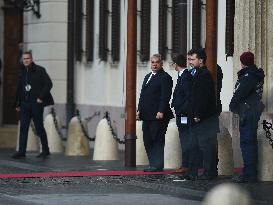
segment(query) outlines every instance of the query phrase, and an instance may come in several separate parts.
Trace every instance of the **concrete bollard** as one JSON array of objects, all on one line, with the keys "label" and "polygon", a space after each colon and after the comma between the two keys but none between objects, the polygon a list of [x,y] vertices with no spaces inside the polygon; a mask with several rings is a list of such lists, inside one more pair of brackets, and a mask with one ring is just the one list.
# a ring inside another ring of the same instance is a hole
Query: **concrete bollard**
[{"label": "concrete bollard", "polygon": [[[61,153],[63,152],[63,148],[62,141],[59,135],[58,136],[58,132],[54,123],[53,115],[52,114],[48,114],[45,119],[44,122],[44,126],[47,134],[48,140],[48,145],[51,153]],[[58,117],[56,115],[57,124],[60,125],[60,121]]]},{"label": "concrete bollard", "polygon": [[118,152],[118,145],[117,141],[113,138],[110,128],[106,119],[104,117],[98,124],[96,131],[96,138],[94,148],[93,160],[117,160],[119,159]]},{"label": "concrete bollard", "polygon": [[245,190],[238,186],[234,184],[228,183],[224,183],[219,185],[218,185],[211,189],[206,195],[202,203],[202,205],[236,205],[234,204],[241,205],[250,205],[251,203],[251,199],[249,195]]},{"label": "concrete bollard", "polygon": [[[68,135],[67,143],[66,144],[65,155],[70,156],[88,156],[90,152],[89,142],[83,132],[79,121],[77,117],[73,117],[70,122],[69,124]],[[83,121],[84,126],[86,127],[86,122]]]},{"label": "concrete bollard", "polygon": [[175,122],[170,122],[165,136],[165,140],[164,157],[164,168],[167,169],[175,169],[181,167],[182,157],[182,152],[180,142],[178,129]]},{"label": "concrete bollard", "polygon": [[[28,135],[27,147],[26,151],[39,151],[39,139],[38,139],[39,137],[35,135],[31,126],[31,125],[29,126]],[[19,144],[20,128],[20,121],[18,121],[18,127],[17,144],[16,149],[18,152],[19,148]],[[32,120],[31,123],[33,124]]]},{"label": "concrete bollard", "polygon": [[142,125],[142,121],[136,121],[136,134],[137,138],[136,143],[136,165],[148,165],[149,163],[146,151],[144,146],[143,137]]},{"label": "concrete bollard", "polygon": [[233,159],[232,140],[230,135],[227,133],[223,134],[221,133],[217,135],[218,147],[218,160],[219,158],[218,167],[218,174],[221,175],[232,175],[233,173],[234,164]]}]

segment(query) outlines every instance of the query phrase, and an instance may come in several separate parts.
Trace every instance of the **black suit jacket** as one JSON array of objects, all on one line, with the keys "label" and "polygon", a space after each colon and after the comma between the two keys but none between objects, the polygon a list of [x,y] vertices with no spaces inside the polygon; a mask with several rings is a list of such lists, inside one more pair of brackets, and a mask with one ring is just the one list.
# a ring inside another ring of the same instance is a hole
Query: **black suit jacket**
[{"label": "black suit jacket", "polygon": [[174,109],[177,116],[186,116],[188,115],[189,107],[189,101],[191,85],[192,80],[192,76],[188,70],[186,69],[185,69],[180,77],[178,77],[176,86],[174,90],[172,104],[171,104]]},{"label": "black suit jacket", "polygon": [[166,72],[165,72],[162,67],[161,71],[160,69],[146,85],[146,83],[151,73],[147,74],[145,77],[143,82],[138,105],[139,116],[141,120],[157,120],[156,117],[157,112],[162,112],[164,115],[164,119],[169,119],[173,118],[173,114],[170,107],[169,102],[171,97],[173,84],[171,76]]},{"label": "black suit jacket", "polygon": [[195,75],[193,76],[191,93],[190,94],[190,115],[192,120],[195,116],[196,117],[200,118],[201,122],[209,118],[217,113],[216,104],[216,99],[214,83],[211,75],[209,71],[206,67],[201,67],[203,68],[197,68],[196,71]]}]

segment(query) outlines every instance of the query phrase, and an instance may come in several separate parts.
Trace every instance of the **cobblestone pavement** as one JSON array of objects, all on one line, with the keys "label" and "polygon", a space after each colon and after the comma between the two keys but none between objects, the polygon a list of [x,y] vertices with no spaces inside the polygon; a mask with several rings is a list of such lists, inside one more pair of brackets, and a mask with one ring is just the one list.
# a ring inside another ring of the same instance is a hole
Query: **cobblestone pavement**
[{"label": "cobblestone pavement", "polygon": [[[118,205],[128,204],[132,205],[137,204],[155,204],[160,205],[166,204],[170,205],[175,204],[187,204],[191,205],[200,204],[206,192],[216,185],[225,182],[229,182],[230,177],[220,177],[216,180],[208,181],[189,181],[177,182],[173,181],[175,175],[139,175],[135,176],[107,176],[101,177],[97,176],[91,177],[59,177],[37,178],[22,178],[0,179],[0,204],[7,205],[11,204],[16,205],[23,205],[28,204],[33,205],[44,204],[51,205],[60,204],[70,205],[75,204],[79,205],[84,204],[120,204]],[[126,170],[122,161],[93,162],[90,157],[66,157],[61,154],[53,155],[47,160],[35,159],[35,153],[28,154],[27,158],[22,160],[14,160],[10,159],[11,151],[0,151],[0,174],[15,173],[59,172],[80,171],[117,170]],[[273,198],[273,182],[261,182],[253,184],[247,184],[239,185],[248,190],[255,203],[263,205],[272,204]],[[137,167],[132,170],[143,169],[143,167]]]}]

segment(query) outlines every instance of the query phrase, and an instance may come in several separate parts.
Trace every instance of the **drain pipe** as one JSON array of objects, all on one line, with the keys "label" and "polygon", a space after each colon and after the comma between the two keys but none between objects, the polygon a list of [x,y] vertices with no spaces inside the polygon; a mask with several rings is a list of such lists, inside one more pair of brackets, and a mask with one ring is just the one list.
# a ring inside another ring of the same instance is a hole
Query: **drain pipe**
[{"label": "drain pipe", "polygon": [[68,30],[67,39],[67,89],[67,95],[66,112],[66,116],[67,126],[74,115],[75,106],[74,99],[74,72],[75,58],[74,54],[75,42],[74,30],[75,22],[74,23],[75,17],[74,19],[75,13],[74,9],[75,7],[75,0],[68,0],[68,19],[67,32]]}]

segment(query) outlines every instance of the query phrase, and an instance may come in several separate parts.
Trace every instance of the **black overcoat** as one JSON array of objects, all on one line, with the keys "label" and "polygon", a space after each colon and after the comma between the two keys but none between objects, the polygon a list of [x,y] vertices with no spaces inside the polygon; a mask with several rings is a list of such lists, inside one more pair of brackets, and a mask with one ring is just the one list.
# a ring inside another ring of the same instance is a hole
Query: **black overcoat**
[{"label": "black overcoat", "polygon": [[189,106],[189,101],[191,86],[192,76],[188,70],[186,69],[185,69],[180,77],[178,77],[176,86],[175,87],[173,94],[172,104],[171,104],[174,109],[177,116],[188,116]]},{"label": "black overcoat", "polygon": [[[50,78],[45,69],[45,68],[34,63],[32,63],[31,69],[28,70],[24,67],[21,71],[19,79],[17,86],[16,98],[15,107],[19,107],[22,101],[27,101],[26,96],[28,95],[36,99],[38,98],[42,100],[44,106],[53,105],[54,101],[50,91],[53,86],[52,82]],[[26,93],[25,88],[26,84],[30,84],[31,88],[30,93],[28,94]]]}]

